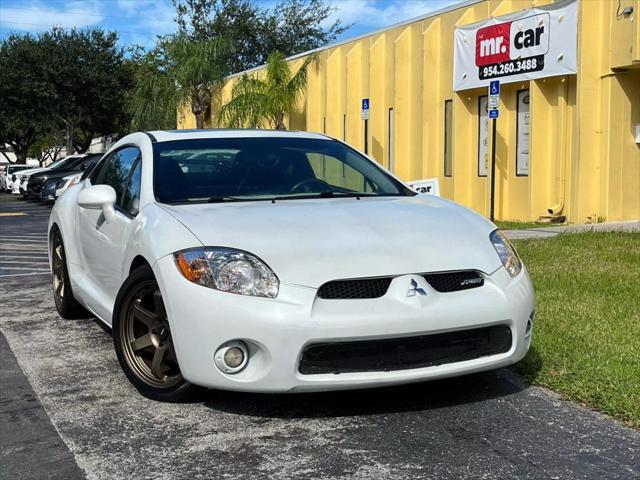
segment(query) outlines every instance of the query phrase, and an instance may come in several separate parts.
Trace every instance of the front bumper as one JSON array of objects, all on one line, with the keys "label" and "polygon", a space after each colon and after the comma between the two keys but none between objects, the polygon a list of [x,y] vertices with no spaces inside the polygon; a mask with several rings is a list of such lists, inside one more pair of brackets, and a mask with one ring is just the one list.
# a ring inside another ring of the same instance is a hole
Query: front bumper
[{"label": "front bumper", "polygon": [[[362,388],[421,381],[466,374],[503,367],[517,362],[527,354],[531,340],[531,332],[526,334],[527,323],[534,309],[533,289],[526,269],[513,280],[503,268],[486,277],[484,286],[464,291],[440,293],[432,289],[420,275],[396,276],[383,298],[361,300],[326,300],[316,297],[317,289],[281,283],[278,298],[270,299],[230,294],[194,284],[181,277],[171,255],[158,261],[154,267],[170,322],[177,357],[184,377],[194,384],[218,389],[265,392],[315,391]],[[507,325],[511,330],[513,342],[508,352],[458,362],[412,369],[331,374],[301,374],[298,368],[304,347],[319,343],[396,338],[456,331],[492,325]],[[249,348],[249,361],[244,370],[235,374],[224,374],[214,365],[214,353],[221,345],[233,340],[243,340]],[[428,296],[407,296],[407,287],[413,278],[426,291]]]}]

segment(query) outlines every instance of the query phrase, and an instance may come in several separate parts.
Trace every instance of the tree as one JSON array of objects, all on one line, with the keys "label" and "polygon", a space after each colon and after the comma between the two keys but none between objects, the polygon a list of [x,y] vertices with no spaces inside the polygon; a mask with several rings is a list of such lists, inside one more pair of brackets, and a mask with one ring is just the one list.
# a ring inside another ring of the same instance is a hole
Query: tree
[{"label": "tree", "polygon": [[200,41],[212,38],[226,38],[230,47],[222,57],[222,63],[227,66],[226,73],[237,73],[264,64],[271,52],[278,50],[286,56],[292,55],[323,46],[335,39],[348,28],[342,25],[341,21],[337,20],[324,27],[335,8],[326,5],[325,0],[282,0],[272,9],[258,7],[250,0],[173,0],[177,15],[176,19],[179,33]]},{"label": "tree", "polygon": [[39,133],[46,129],[52,113],[50,108],[53,92],[50,85],[47,81],[42,67],[47,60],[47,56],[38,39],[30,35],[20,35],[12,34],[0,43],[0,146],[10,145],[14,152],[18,163],[26,163],[29,150],[36,141]]},{"label": "tree", "polygon": [[65,138],[65,132],[61,129],[52,128],[47,131],[38,134],[35,142],[29,150],[29,157],[37,159],[41,166],[56,161],[62,151]]},{"label": "tree", "polygon": [[244,127],[257,128],[265,125],[277,130],[286,130],[284,122],[286,115],[290,113],[301,96],[306,86],[307,78],[307,70],[310,64],[316,61],[316,56],[308,56],[296,73],[292,74],[290,67],[283,53],[275,52],[268,57],[264,79],[259,78],[257,74],[243,75],[233,86],[231,100],[220,109],[220,121],[228,127],[233,128]]},{"label": "tree", "polygon": [[134,122],[137,126],[148,125],[154,122],[166,123],[170,112],[175,116],[178,108],[187,105],[195,116],[197,128],[203,128],[206,120],[210,115],[211,104],[216,90],[221,85],[225,70],[219,59],[219,54],[224,51],[224,42],[217,39],[198,41],[192,40],[182,35],[176,35],[162,40],[157,48],[146,56],[136,77],[137,81],[131,104]]},{"label": "tree", "polygon": [[177,124],[177,109],[175,85],[171,80],[167,71],[166,60],[164,52],[159,46],[150,51],[146,52],[140,49],[131,52],[130,60],[133,70],[134,86],[129,93],[127,101],[131,117],[131,129],[135,131],[148,130],[162,130],[175,129]]},{"label": "tree", "polygon": [[83,152],[88,149],[93,138],[123,131],[128,123],[125,92],[130,88],[132,81],[132,71],[126,68],[123,49],[117,46],[117,34],[96,28],[80,30],[55,28],[41,35],[39,41],[47,56],[47,60],[43,65],[45,78],[53,92],[52,108],[55,113],[54,118],[63,125],[66,132],[66,144],[68,153],[75,151]]}]

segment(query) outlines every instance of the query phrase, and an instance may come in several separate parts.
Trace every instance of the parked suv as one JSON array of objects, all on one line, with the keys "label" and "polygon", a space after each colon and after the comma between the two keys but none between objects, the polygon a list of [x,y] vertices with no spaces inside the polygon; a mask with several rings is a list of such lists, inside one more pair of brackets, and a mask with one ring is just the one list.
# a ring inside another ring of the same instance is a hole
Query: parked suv
[{"label": "parked suv", "polygon": [[31,174],[27,182],[26,197],[41,200],[41,194],[42,188],[45,182],[50,179],[59,179],[71,174],[83,171],[100,158],[103,154],[92,154],[88,155],[78,155],[73,157],[68,161],[49,169]]},{"label": "parked suv", "polygon": [[47,167],[33,167],[18,171],[14,175],[11,193],[22,195],[26,197],[28,180],[32,174],[38,173],[43,171],[52,170],[58,168],[62,168],[70,162],[78,157],[78,155],[71,155],[58,160]]},{"label": "parked suv", "polygon": [[34,191],[33,195],[38,195],[34,192],[38,183],[40,186],[40,200],[45,203],[53,203],[59,195],[63,193],[66,189],[79,181],[85,171],[91,170],[103,154],[90,154],[82,158],[61,170],[42,172],[33,176]]}]

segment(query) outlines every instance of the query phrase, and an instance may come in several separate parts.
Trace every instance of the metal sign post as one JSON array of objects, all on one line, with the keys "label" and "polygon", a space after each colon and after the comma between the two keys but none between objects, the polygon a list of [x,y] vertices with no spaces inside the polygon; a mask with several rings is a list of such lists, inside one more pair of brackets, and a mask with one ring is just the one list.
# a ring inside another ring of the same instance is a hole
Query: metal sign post
[{"label": "metal sign post", "polygon": [[492,119],[492,138],[491,142],[492,146],[491,153],[491,173],[490,196],[490,220],[494,222],[495,216],[495,183],[496,161],[496,120],[499,116],[499,106],[500,84],[498,80],[490,81],[489,90],[489,97],[488,102],[489,112],[489,118]]},{"label": "metal sign post", "polygon": [[364,121],[364,153],[368,155],[368,122],[370,115],[370,102],[369,98],[363,98],[362,101],[361,113],[361,117]]}]

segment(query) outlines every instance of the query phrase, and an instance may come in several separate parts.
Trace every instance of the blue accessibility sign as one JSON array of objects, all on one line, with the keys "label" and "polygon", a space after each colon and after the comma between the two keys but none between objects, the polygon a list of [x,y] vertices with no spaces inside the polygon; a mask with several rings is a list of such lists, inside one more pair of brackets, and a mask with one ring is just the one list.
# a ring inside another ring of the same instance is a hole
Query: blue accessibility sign
[{"label": "blue accessibility sign", "polygon": [[362,99],[361,118],[364,120],[368,120],[370,117],[370,99],[368,98],[364,98]]},{"label": "blue accessibility sign", "polygon": [[500,84],[499,80],[494,80],[490,82],[490,86],[489,91],[490,91],[490,95],[499,95],[500,91]]},{"label": "blue accessibility sign", "polygon": [[497,109],[492,109],[488,112],[490,120],[491,119],[495,119],[499,117],[499,110]]}]

